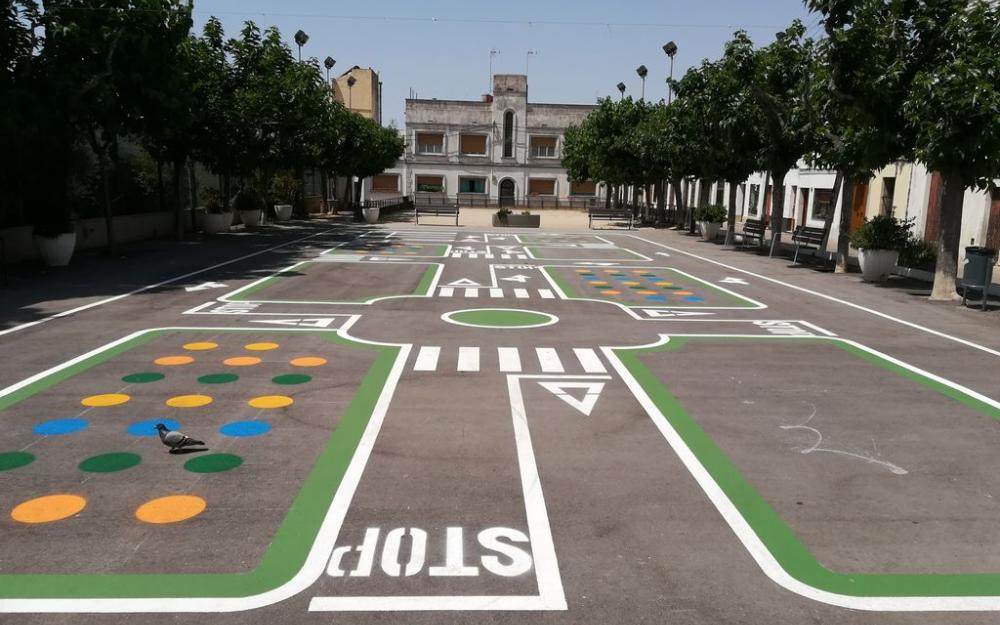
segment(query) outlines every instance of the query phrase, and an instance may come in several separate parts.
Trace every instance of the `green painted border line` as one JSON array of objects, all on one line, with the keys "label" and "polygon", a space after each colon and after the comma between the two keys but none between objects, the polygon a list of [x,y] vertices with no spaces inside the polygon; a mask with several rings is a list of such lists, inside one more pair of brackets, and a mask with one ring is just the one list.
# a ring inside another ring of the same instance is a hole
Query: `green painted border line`
[{"label": "green painted border line", "polygon": [[[824,568],[778,514],[662,383],[639,359],[640,354],[682,349],[692,341],[735,341],[733,337],[684,337],[670,340],[666,345],[649,348],[617,348],[613,351],[736,508],[781,567],[794,578],[819,590],[857,597],[930,597],[937,596],[960,597],[1000,596],[1000,573],[953,574],[880,574],[840,573]],[[1000,422],[1000,410],[962,392],[877,356],[839,339],[817,337],[795,338],[795,340],[831,344],[882,368],[924,385],[940,395],[959,402]],[[773,341],[782,339],[746,337],[743,341]]]},{"label": "green painted border line", "polygon": [[[279,280],[285,278],[284,274],[304,268],[311,265],[326,265],[335,264],[327,262],[319,263],[313,261],[303,261],[285,269],[255,284],[245,287],[225,297],[227,301],[240,302],[299,304],[315,303],[320,304],[369,304],[379,299],[388,297],[411,296],[423,296],[429,293],[431,284],[437,269],[437,265],[430,265],[426,270],[412,293],[399,295],[399,294],[376,295],[354,300],[316,300],[312,301],[298,300],[269,300],[251,299],[250,296],[272,285]],[[344,270],[348,270],[353,264],[344,263]]]},{"label": "green painted border line", "polygon": [[[296,331],[320,335],[331,343],[374,351],[378,354],[289,508],[287,514],[270,541],[270,546],[255,570],[243,573],[191,574],[0,574],[0,599],[212,597],[249,597],[277,588],[291,580],[302,567],[370,419],[399,351],[399,347],[370,345],[340,337],[334,330]],[[195,333],[199,330],[168,330],[151,331],[97,354],[65,370],[46,377],[4,398],[0,408],[5,408],[131,349],[166,334],[177,332]],[[261,333],[257,330],[206,328],[214,333]],[[276,328],[267,332],[283,332]]]},{"label": "green painted border line", "polygon": [[[681,304],[670,302],[664,302],[654,306],[647,304],[630,304],[609,299],[599,299],[595,297],[582,297],[566,280],[558,271],[559,267],[543,266],[542,270],[563,292],[570,299],[586,299],[618,304],[631,308],[664,308],[683,309],[687,308],[711,310],[712,306],[693,306],[688,302]],[[699,278],[682,273],[670,268],[649,268],[648,273],[658,273],[669,272],[676,276],[677,281],[695,281],[702,286],[741,308],[756,309],[756,304],[737,295],[719,289],[710,283]],[[561,269],[576,269],[572,267],[565,267]],[[602,267],[594,269],[605,269]]]}]

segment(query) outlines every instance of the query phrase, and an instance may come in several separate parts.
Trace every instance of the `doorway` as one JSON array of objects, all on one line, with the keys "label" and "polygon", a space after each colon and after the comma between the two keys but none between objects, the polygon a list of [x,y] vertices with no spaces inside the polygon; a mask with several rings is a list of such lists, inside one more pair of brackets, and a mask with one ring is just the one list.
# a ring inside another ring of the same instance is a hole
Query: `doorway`
[{"label": "doorway", "polygon": [[515,184],[513,180],[508,178],[501,181],[499,187],[499,205],[501,208],[506,207],[513,207],[515,204]]}]

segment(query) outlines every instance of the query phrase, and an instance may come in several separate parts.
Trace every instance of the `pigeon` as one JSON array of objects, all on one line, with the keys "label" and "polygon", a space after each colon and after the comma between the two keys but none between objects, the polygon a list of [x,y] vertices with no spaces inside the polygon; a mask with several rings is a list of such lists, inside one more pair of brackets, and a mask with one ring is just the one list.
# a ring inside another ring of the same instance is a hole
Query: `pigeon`
[{"label": "pigeon", "polygon": [[198,446],[205,446],[204,442],[190,438],[179,431],[170,431],[164,424],[160,423],[155,426],[158,431],[162,443],[170,448],[170,453],[185,447]]}]

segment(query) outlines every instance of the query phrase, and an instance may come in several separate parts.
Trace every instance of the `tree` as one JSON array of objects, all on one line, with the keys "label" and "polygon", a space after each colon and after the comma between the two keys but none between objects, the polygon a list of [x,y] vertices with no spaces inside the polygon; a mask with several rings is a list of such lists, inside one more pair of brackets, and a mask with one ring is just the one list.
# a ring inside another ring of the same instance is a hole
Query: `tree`
[{"label": "tree", "polygon": [[[345,109],[338,103],[334,103],[335,119],[339,119],[341,140],[332,169],[351,178],[357,177],[359,181],[378,174],[393,166],[404,151],[405,145],[403,138],[395,129],[382,127],[374,121]],[[355,202],[355,219],[362,219],[360,204]]]}]

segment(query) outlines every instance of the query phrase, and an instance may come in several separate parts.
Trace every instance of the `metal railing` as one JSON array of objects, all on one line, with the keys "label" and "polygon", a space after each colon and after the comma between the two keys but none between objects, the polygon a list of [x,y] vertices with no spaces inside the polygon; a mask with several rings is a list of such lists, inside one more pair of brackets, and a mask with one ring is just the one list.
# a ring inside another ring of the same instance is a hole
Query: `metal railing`
[{"label": "metal railing", "polygon": [[485,194],[471,193],[462,193],[452,196],[441,193],[418,192],[414,196],[413,200],[416,205],[425,206],[450,206],[489,208],[497,208],[501,206],[513,208],[562,209],[585,209],[597,206],[603,206],[604,200],[595,196],[564,197],[546,196],[506,197],[500,198]]},{"label": "metal railing", "polygon": [[379,208],[382,215],[405,211],[412,211],[414,204],[412,196],[399,196],[374,200],[366,200],[361,205],[362,208]]}]

